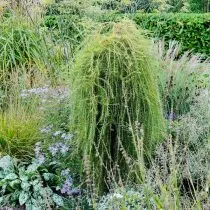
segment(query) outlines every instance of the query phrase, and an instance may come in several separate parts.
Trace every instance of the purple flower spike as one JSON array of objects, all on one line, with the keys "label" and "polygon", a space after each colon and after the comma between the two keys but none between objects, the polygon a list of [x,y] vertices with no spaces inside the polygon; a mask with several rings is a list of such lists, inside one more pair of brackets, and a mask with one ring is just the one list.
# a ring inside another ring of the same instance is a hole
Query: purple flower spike
[{"label": "purple flower spike", "polygon": [[71,177],[69,176],[64,183],[62,188],[61,191],[62,194],[68,194],[68,196],[71,192],[71,189],[73,182]]}]

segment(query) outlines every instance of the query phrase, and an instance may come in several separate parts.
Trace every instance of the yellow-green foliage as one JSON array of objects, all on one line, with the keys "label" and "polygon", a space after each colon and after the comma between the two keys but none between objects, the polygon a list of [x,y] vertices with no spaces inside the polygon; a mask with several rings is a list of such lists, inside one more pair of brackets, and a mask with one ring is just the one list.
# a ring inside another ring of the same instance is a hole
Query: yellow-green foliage
[{"label": "yellow-green foliage", "polygon": [[15,110],[10,109],[4,113],[1,113],[0,118],[0,151],[1,155],[9,154],[13,157],[15,157],[23,159],[31,157],[34,155],[33,148],[34,150],[34,144],[41,139],[41,135],[39,130],[41,121],[40,118],[33,114],[26,113],[25,111],[20,109],[19,109],[17,113]]},{"label": "yellow-green foliage", "polygon": [[104,33],[98,33],[91,37],[85,42],[84,47],[77,55],[75,65],[73,68],[71,78],[71,90],[72,110],[71,126],[76,133],[77,145],[84,155],[89,158],[92,168],[96,176],[95,179],[97,187],[102,189],[102,182],[107,178],[105,174],[106,170],[111,171],[116,163],[125,176],[130,168],[126,166],[125,161],[122,151],[124,151],[131,157],[136,160],[139,152],[137,146],[137,141],[141,141],[136,131],[136,126],[139,125],[144,128],[144,145],[145,155],[151,155],[156,145],[161,139],[164,128],[164,124],[158,90],[155,78],[155,73],[153,64],[153,59],[150,55],[150,44],[140,33],[134,24],[130,22],[125,21],[114,24],[111,31]]}]

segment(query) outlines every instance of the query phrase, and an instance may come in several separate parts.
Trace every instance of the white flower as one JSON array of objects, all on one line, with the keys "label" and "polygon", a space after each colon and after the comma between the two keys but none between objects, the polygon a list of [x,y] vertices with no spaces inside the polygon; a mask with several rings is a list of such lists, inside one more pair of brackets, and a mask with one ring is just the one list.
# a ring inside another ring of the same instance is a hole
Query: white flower
[{"label": "white flower", "polygon": [[123,197],[124,196],[118,193],[115,193],[111,196],[119,199],[122,199]]},{"label": "white flower", "polygon": [[61,132],[63,131],[55,131],[57,132],[53,133],[53,136],[57,136],[63,133]]},{"label": "white flower", "polygon": [[73,136],[73,134],[69,133],[64,133],[61,135],[61,139],[62,138],[65,140],[71,140]]},{"label": "white flower", "polygon": [[25,98],[27,98],[29,95],[26,93],[22,92],[20,95],[20,97]]},{"label": "white flower", "polygon": [[50,125],[46,127],[41,129],[40,130],[41,133],[47,133],[51,132],[51,130],[53,126],[51,125]]}]

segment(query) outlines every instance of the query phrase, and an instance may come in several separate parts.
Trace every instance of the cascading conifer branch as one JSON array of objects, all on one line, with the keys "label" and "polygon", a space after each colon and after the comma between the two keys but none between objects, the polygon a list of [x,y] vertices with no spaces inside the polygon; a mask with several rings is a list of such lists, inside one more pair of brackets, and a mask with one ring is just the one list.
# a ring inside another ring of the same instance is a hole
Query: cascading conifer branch
[{"label": "cascading conifer branch", "polygon": [[[103,184],[107,178],[107,170],[113,170],[114,166],[119,166],[121,172],[120,177],[127,173],[130,169],[126,164],[119,148],[123,146],[125,151],[133,160],[137,160],[139,152],[136,144],[141,138],[137,138],[131,132],[134,128],[137,121],[144,129],[144,135],[143,146],[145,155],[151,155],[157,143],[162,139],[164,131],[164,121],[155,74],[153,58],[150,53],[150,43],[142,36],[140,32],[132,22],[124,21],[113,25],[112,30],[103,34],[99,32],[87,40],[84,45],[85,47],[77,54],[70,81],[71,85],[72,114],[71,121],[71,128],[76,134],[76,144],[79,150],[90,158],[97,188],[102,192]],[[141,172],[139,171],[134,173],[137,174]],[[100,163],[103,159],[103,164]]]}]

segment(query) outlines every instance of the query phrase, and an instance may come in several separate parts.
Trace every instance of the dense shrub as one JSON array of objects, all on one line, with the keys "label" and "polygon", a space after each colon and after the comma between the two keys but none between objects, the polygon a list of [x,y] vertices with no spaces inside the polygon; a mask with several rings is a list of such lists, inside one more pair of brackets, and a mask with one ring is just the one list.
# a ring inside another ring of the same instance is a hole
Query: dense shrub
[{"label": "dense shrub", "polygon": [[81,1],[82,0],[66,1],[61,0],[61,1],[56,2],[48,6],[45,11],[45,15],[76,15],[83,16],[86,8],[92,4],[91,0]]},{"label": "dense shrub", "polygon": [[85,28],[85,24],[84,24],[79,16],[75,15],[69,15],[71,16],[65,15],[53,15],[49,16],[46,16],[44,19],[44,26],[45,26],[50,30],[52,39],[54,42],[58,42],[62,43],[62,41],[66,41],[67,40],[71,43],[73,48],[79,45],[83,39],[84,35]]},{"label": "dense shrub", "polygon": [[[71,81],[71,95],[72,105],[71,109],[72,113],[70,122],[72,128],[76,134],[77,144],[83,155],[87,155],[91,165],[92,171],[96,176],[96,187],[101,189],[103,180],[107,178],[104,174],[105,170],[112,171],[115,164],[119,165],[122,177],[130,170],[126,166],[123,154],[127,153],[134,159],[139,158],[141,152],[144,147],[145,154],[150,155],[154,149],[155,145],[160,141],[164,128],[164,124],[157,85],[154,74],[155,73],[150,55],[150,46],[147,40],[141,36],[135,25],[125,21],[114,25],[112,30],[107,33],[103,34],[98,33],[88,39],[85,43],[85,47],[78,53],[75,64],[72,70]],[[141,138],[143,125],[145,137],[144,144]],[[139,166],[137,166],[135,172],[140,176]]]},{"label": "dense shrub", "polygon": [[137,14],[134,19],[137,24],[143,28],[150,31],[152,36],[158,38],[163,39],[163,38],[167,41],[171,40],[175,40],[180,42],[182,46],[182,50],[191,50],[195,53],[199,53],[203,54],[210,55],[210,38],[209,34],[210,30],[209,26],[210,24],[210,14],[177,14],[169,13],[171,14],[164,13],[166,14]]}]

